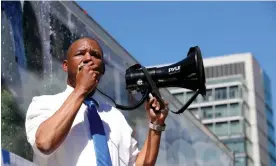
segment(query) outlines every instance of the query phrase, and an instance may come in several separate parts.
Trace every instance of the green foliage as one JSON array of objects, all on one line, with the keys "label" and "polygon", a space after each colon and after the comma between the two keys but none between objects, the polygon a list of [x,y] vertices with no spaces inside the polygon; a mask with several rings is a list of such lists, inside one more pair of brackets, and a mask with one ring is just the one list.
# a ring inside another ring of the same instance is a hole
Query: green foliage
[{"label": "green foliage", "polygon": [[11,93],[4,89],[1,89],[1,138],[2,136],[1,144],[2,148],[7,150],[20,156],[31,161],[32,161],[32,150],[26,138],[25,127],[24,122],[25,124],[25,119],[20,115],[20,111]]}]

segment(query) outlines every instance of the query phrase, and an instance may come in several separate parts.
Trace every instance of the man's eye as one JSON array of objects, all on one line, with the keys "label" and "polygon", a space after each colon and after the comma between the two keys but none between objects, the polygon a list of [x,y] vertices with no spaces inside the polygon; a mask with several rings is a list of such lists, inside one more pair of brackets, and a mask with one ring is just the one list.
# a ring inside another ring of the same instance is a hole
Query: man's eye
[{"label": "man's eye", "polygon": [[92,56],[98,59],[101,59],[101,55],[97,52],[93,51],[89,54]]},{"label": "man's eye", "polygon": [[76,55],[85,55],[81,52],[77,52],[79,53],[76,53]]}]

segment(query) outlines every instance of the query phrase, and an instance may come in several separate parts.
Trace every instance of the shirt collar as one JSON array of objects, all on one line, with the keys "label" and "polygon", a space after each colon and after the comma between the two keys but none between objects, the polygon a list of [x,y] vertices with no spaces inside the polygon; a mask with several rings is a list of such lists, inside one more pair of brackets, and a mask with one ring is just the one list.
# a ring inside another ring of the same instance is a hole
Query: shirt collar
[{"label": "shirt collar", "polygon": [[[75,89],[71,86],[67,84],[67,86],[65,92],[68,97],[74,90]],[[94,97],[94,94],[92,98],[91,96],[91,98],[96,105],[98,108],[99,106],[99,101],[98,103],[97,98]]]}]

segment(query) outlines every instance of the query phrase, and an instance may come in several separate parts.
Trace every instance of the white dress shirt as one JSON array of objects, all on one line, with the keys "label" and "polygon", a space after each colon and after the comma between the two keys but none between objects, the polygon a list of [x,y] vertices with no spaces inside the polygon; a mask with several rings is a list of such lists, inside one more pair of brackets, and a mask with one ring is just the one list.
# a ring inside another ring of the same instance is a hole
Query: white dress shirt
[{"label": "white dress shirt", "polygon": [[[33,148],[34,154],[34,163],[40,166],[96,166],[96,159],[93,145],[93,141],[90,137],[89,123],[86,115],[87,111],[87,105],[82,104],[79,111],[76,116],[70,131],[63,142],[53,153],[46,155],[38,150],[35,143],[35,135],[39,125],[53,115],[61,106],[74,89],[68,85],[64,92],[54,95],[45,95],[37,97],[34,97],[28,109],[25,124],[28,142],[30,143]],[[132,130],[122,113],[115,108],[107,105],[100,105],[98,108],[98,112],[103,122],[105,132],[107,136],[109,150],[113,166],[130,166],[135,165],[135,161],[139,151],[137,146],[137,142],[132,136]]]}]

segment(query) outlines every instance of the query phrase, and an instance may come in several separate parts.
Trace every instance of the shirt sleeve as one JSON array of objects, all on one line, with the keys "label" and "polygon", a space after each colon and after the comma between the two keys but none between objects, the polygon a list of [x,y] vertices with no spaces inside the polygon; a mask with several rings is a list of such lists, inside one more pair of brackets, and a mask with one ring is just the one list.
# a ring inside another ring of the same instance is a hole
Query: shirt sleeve
[{"label": "shirt sleeve", "polygon": [[135,166],[135,163],[138,155],[140,151],[139,151],[138,147],[138,143],[133,136],[132,138],[131,136],[131,140],[130,153],[130,157],[129,164],[127,165],[131,166]]},{"label": "shirt sleeve", "polygon": [[25,126],[27,138],[28,141],[32,147],[35,154],[39,156],[44,158],[48,158],[52,153],[48,155],[45,154],[40,151],[36,146],[35,142],[36,136],[35,138],[36,132],[37,130],[41,123],[42,123],[50,117],[51,117],[53,113],[47,103],[45,99],[44,101],[41,97],[34,97],[27,111],[25,123]]}]

